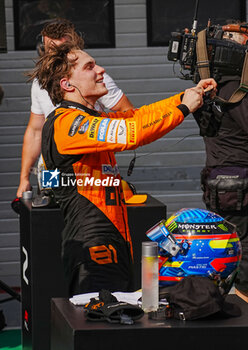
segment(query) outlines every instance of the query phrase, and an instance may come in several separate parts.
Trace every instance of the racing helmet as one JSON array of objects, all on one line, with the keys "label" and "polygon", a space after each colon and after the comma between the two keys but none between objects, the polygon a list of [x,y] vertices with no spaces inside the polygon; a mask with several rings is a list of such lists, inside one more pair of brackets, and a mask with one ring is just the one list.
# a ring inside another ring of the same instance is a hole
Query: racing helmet
[{"label": "racing helmet", "polygon": [[163,220],[158,223],[145,233],[153,241],[157,241],[159,248],[159,284],[161,287],[175,284],[185,277],[192,275],[197,275],[209,277],[215,280],[219,286],[225,284],[225,289],[227,289],[227,280],[229,285],[228,290],[230,290],[234,274],[237,270],[241,257],[241,244],[235,226],[217,214],[203,209],[183,208],[171,216],[167,221]]}]

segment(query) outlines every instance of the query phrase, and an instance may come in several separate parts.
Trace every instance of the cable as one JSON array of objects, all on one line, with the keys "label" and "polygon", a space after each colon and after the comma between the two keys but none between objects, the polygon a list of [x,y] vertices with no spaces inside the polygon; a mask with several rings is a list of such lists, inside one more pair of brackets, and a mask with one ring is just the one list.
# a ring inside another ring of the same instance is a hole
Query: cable
[{"label": "cable", "polygon": [[104,109],[102,104],[99,102],[98,103],[98,104],[102,113],[108,118],[109,118],[108,112],[107,114]]},{"label": "cable", "polygon": [[[70,83],[69,82],[70,86],[71,86],[77,89],[81,97],[85,102],[91,106],[93,110],[95,110],[95,106],[90,103],[85,99],[80,90],[78,87]],[[108,116],[107,113],[106,113],[100,103],[99,104],[100,108],[102,113],[106,115],[105,116],[109,117]]]},{"label": "cable", "polygon": [[127,172],[127,175],[130,176],[132,174],[136,159],[137,159],[136,155],[136,151],[134,149],[134,157],[130,162]]},{"label": "cable", "polygon": [[175,143],[170,146],[167,147],[167,148],[159,150],[155,152],[148,152],[148,153],[137,156],[135,150],[134,151],[134,156],[132,160],[130,161],[129,166],[127,171],[127,175],[130,176],[132,174],[136,159],[150,155],[151,155],[158,152],[163,151],[161,150],[166,151],[172,147],[173,147],[186,139],[186,138],[194,136],[198,136],[198,134],[190,134],[185,136]]},{"label": "cable", "polygon": [[70,83],[69,82],[68,86],[71,86],[77,89],[82,99],[94,109],[95,109],[95,107],[85,99],[80,90],[78,87]]}]

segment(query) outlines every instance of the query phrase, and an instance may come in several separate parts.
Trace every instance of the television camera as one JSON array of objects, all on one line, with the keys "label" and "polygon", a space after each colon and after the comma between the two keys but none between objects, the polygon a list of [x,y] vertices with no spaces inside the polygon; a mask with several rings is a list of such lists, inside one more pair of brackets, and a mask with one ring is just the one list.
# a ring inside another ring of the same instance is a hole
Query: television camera
[{"label": "television camera", "polygon": [[[224,111],[227,105],[239,102],[245,96],[248,91],[248,53],[247,49],[248,37],[248,24],[211,25],[210,20],[208,22],[207,27],[203,30],[197,33],[197,16],[199,0],[196,0],[195,14],[191,30],[185,29],[181,32],[173,32],[169,45],[168,54],[168,60],[176,62],[178,61],[181,67],[180,71],[181,73],[180,78],[190,80],[197,84],[201,79],[214,78],[218,84],[225,77],[241,77],[236,79],[240,80],[240,85],[236,91],[234,91],[229,100],[225,100],[219,96],[211,97],[211,92],[206,93],[204,97],[204,104],[198,111],[193,114],[199,126],[201,136],[216,137],[218,133]],[[239,43],[235,40],[237,33],[242,34]]]},{"label": "television camera", "polygon": [[[247,45],[243,45],[228,39],[223,40],[223,36],[225,32],[235,33],[240,33],[248,35],[248,23],[243,24],[215,25],[211,25],[210,20],[207,25],[207,27],[202,31],[196,34],[197,21],[195,17],[193,24],[193,28],[190,30],[186,28],[181,32],[172,32],[172,36],[169,44],[168,55],[168,60],[176,62],[178,61],[181,67],[181,74],[180,78],[185,79],[189,79],[197,83],[198,83],[201,78],[213,77],[218,83],[223,76],[241,76],[247,49]],[[204,70],[208,69],[209,76],[201,76]]]}]

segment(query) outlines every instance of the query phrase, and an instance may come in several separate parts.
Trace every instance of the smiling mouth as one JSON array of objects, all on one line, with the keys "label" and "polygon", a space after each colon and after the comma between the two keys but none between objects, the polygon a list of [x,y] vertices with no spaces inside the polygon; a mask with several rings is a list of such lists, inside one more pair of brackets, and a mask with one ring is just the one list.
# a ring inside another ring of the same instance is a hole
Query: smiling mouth
[{"label": "smiling mouth", "polygon": [[103,80],[104,79],[96,81],[97,84],[102,84],[104,88],[105,87],[106,89],[106,85]]}]

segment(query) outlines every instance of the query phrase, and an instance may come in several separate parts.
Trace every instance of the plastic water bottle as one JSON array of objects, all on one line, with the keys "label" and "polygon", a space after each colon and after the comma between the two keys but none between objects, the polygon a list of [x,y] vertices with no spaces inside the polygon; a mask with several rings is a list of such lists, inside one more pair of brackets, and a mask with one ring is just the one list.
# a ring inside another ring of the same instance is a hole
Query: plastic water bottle
[{"label": "plastic water bottle", "polygon": [[142,308],[145,312],[149,312],[156,311],[158,308],[159,291],[158,276],[158,246],[157,242],[142,242]]},{"label": "plastic water bottle", "polygon": [[22,199],[24,200],[28,200],[32,199],[32,195],[33,195],[32,191],[26,191],[22,193]]}]

